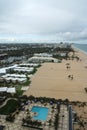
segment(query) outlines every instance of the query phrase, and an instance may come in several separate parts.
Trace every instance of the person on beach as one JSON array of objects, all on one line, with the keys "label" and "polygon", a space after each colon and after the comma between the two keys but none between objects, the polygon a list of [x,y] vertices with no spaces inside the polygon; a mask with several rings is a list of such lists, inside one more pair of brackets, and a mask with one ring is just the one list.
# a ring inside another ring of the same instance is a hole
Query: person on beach
[{"label": "person on beach", "polygon": [[73,80],[73,75],[68,75],[68,78],[72,80]]},{"label": "person on beach", "polygon": [[68,75],[68,78],[72,77],[70,76],[72,75]]},{"label": "person on beach", "polygon": [[73,80],[73,75],[71,75],[71,80]]},{"label": "person on beach", "polygon": [[71,67],[69,66],[65,67],[68,69],[66,70],[70,70]]}]

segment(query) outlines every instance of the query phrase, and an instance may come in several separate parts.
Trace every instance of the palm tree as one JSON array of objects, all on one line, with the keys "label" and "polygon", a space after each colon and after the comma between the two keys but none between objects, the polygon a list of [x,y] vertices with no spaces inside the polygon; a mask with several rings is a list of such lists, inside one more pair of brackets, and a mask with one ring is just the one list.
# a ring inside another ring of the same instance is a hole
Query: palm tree
[{"label": "palm tree", "polygon": [[49,121],[49,129],[50,129],[52,122],[51,118]]}]

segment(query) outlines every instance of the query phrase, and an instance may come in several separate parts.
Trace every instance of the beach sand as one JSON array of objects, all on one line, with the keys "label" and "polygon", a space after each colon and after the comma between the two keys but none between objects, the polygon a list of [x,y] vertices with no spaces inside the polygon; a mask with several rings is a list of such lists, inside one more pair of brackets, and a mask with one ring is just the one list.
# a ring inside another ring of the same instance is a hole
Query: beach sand
[{"label": "beach sand", "polygon": [[[31,83],[29,89],[23,94],[29,95],[27,96],[31,95],[39,97],[39,96],[46,97],[50,97],[58,99],[65,99],[67,98],[72,101],[87,101],[87,94],[84,89],[85,88],[87,87],[87,67],[86,69],[87,63],[87,55],[80,51],[76,52],[76,54],[80,57],[81,61],[76,61],[76,59],[72,61],[73,60],[63,60],[62,63],[43,63],[42,65],[31,79]],[[67,70],[66,65],[68,63],[70,63],[70,68],[71,69]],[[68,78],[68,75],[73,75],[73,79],[72,80]]]}]

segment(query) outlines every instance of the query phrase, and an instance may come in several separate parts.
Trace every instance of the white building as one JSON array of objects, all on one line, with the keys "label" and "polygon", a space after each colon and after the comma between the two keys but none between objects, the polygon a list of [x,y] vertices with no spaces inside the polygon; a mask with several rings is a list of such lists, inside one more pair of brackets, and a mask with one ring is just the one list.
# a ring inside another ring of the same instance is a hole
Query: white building
[{"label": "white building", "polygon": [[16,67],[12,69],[15,70],[13,71],[20,72],[30,73],[35,69],[33,67],[27,68],[29,67]]},{"label": "white building", "polygon": [[36,63],[34,62],[38,63],[41,62],[39,63],[48,62],[58,62],[58,59],[50,57],[41,57],[33,56],[35,57],[31,57],[29,60],[29,62],[33,62]]},{"label": "white building", "polygon": [[35,53],[34,56],[37,57],[52,57],[52,54],[42,53]]},{"label": "white building", "polygon": [[9,82],[16,83],[16,82],[23,83],[27,81],[27,79],[26,75],[21,74],[23,75],[15,74],[7,74],[5,75],[4,75],[0,78],[3,78],[3,80],[9,83]]},{"label": "white building", "polygon": [[0,71],[0,75],[6,74],[6,70],[14,68],[18,66],[18,65],[15,64],[15,65],[9,67],[1,68]]},{"label": "white building", "polygon": [[66,53],[60,53],[60,56],[64,57],[63,56],[65,57],[66,55]]},{"label": "white building", "polygon": [[13,87],[9,88],[7,88],[7,93],[16,93],[16,89]]},{"label": "white building", "polygon": [[26,78],[26,75],[24,74],[19,74],[21,75],[17,74],[8,74],[1,76],[4,78],[8,77],[17,78]]},{"label": "white building", "polygon": [[6,87],[0,87],[0,92],[4,92],[11,93],[16,93],[16,91],[15,87],[8,88]]},{"label": "white building", "polygon": [[0,92],[6,92],[7,91],[7,87],[0,87]]},{"label": "white building", "polygon": [[38,67],[39,64],[31,63],[25,63],[27,64],[24,63],[19,65],[19,66],[26,67]]}]

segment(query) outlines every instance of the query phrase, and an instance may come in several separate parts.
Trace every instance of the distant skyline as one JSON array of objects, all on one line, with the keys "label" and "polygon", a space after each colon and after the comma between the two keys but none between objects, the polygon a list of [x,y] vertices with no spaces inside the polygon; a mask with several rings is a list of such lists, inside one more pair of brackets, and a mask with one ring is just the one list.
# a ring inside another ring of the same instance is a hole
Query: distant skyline
[{"label": "distant skyline", "polygon": [[51,43],[67,42],[74,43],[87,43],[87,0],[0,0],[0,43],[39,43],[37,42],[44,43],[44,42]]}]

